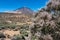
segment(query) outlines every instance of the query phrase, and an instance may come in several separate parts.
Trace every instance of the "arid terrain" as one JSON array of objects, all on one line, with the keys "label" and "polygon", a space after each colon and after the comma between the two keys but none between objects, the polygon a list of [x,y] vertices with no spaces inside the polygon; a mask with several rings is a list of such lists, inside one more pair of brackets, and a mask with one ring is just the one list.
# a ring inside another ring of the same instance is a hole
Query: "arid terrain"
[{"label": "arid terrain", "polygon": [[[60,40],[60,0],[49,0],[44,7],[40,8],[38,8],[40,9],[35,12],[29,8],[25,7],[19,8],[15,10],[11,11],[4,12],[0,12],[0,40]],[[39,6],[38,4],[37,6]]]},{"label": "arid terrain", "polygon": [[[25,26],[29,27],[27,26],[29,25],[33,22],[31,20],[33,12],[31,9],[25,7],[19,8],[15,10],[10,12],[11,11],[5,12],[0,12],[0,35],[1,35],[2,32],[3,37],[0,36],[0,38],[2,38],[0,40],[2,40],[2,39],[7,40],[11,40],[11,38],[15,35],[20,35],[20,31],[21,27]],[[24,11],[23,12],[23,10],[24,10]],[[20,13],[21,12],[23,13]],[[24,14],[24,12],[25,12],[25,13]]]}]

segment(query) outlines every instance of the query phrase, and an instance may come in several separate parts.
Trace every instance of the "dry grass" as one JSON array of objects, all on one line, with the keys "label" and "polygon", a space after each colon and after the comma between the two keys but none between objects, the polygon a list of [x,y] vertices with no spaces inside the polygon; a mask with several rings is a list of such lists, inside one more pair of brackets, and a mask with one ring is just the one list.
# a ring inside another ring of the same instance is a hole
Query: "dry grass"
[{"label": "dry grass", "polygon": [[4,32],[3,33],[11,36],[20,34],[20,32],[18,31],[8,30],[4,30]]},{"label": "dry grass", "polygon": [[11,36],[11,37],[15,35],[20,35],[20,31],[18,30],[19,31],[15,31],[8,29],[6,30],[1,30],[0,32],[4,33],[4,34],[6,37],[7,38],[9,37],[7,35]]}]

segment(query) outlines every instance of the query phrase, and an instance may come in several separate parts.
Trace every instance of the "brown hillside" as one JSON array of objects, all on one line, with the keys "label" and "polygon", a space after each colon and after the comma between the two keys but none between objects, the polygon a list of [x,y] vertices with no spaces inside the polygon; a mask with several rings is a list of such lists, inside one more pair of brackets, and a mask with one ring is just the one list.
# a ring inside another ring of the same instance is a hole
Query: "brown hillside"
[{"label": "brown hillside", "polygon": [[31,16],[24,14],[13,13],[9,13],[5,12],[6,13],[0,13],[0,23],[13,23],[18,25],[19,23],[19,26],[22,22],[24,24],[27,23],[31,23],[31,19],[32,15]]}]

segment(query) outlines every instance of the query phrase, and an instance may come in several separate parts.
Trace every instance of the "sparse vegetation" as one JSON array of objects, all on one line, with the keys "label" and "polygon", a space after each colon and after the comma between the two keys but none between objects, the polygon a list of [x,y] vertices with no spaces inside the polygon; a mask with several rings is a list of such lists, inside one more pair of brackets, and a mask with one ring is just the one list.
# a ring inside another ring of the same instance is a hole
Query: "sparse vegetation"
[{"label": "sparse vegetation", "polygon": [[16,35],[12,37],[11,40],[25,40],[23,36],[19,35]]},{"label": "sparse vegetation", "polygon": [[[60,40],[60,0],[49,0],[45,7],[44,7],[40,9],[35,13],[34,13],[32,18],[30,19],[30,16],[28,19],[28,16],[24,15],[26,16],[20,16],[20,14],[18,15],[14,14],[13,16],[9,14],[9,15],[7,18],[6,16],[2,17],[0,14],[1,17],[0,18],[1,22],[0,20],[0,30],[6,29],[10,28],[8,29],[15,31],[19,31],[20,34],[18,35],[11,36],[11,40]],[[0,37],[2,37],[2,34],[4,38],[6,36],[2,33],[0,33]],[[29,25],[28,23],[25,22],[29,21],[33,22]],[[21,23],[20,22],[25,24],[22,25],[17,25],[17,24]],[[10,20],[8,22],[5,20]],[[30,20],[28,20],[29,18]],[[4,17],[5,17],[5,18],[4,19]],[[12,18],[12,19],[11,20],[11,18]]]}]

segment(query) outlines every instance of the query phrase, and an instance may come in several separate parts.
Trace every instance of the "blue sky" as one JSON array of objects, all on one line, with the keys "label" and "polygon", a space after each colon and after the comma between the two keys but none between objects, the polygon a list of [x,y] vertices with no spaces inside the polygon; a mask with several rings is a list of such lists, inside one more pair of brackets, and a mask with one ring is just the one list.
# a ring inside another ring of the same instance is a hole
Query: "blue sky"
[{"label": "blue sky", "polygon": [[37,10],[37,9],[42,7],[45,6],[45,5],[48,0],[0,0],[0,13],[1,11],[14,10],[23,6],[25,6],[31,8],[33,10]]}]

